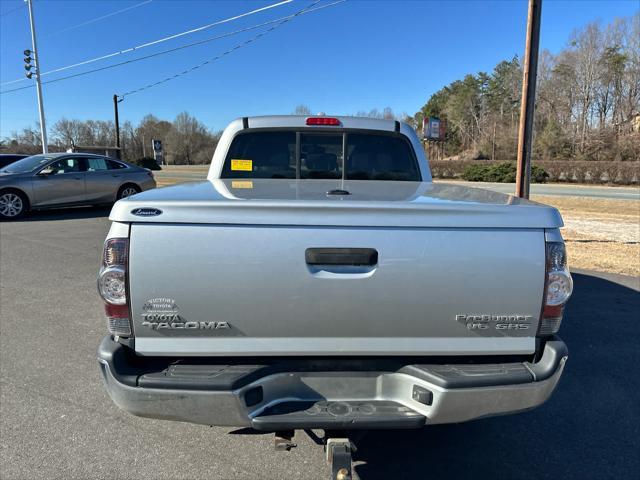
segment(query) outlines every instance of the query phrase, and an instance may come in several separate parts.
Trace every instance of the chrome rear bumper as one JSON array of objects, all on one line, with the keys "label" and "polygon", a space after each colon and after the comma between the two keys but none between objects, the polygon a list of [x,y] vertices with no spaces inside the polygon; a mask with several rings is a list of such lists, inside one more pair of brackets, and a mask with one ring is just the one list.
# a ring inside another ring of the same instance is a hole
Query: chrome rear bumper
[{"label": "chrome rear bumper", "polygon": [[381,359],[380,369],[372,368],[377,362],[376,358],[347,363],[341,370],[338,360],[319,362],[300,360],[296,362],[265,365],[223,364],[219,358],[214,365],[205,360],[198,362],[138,357],[110,337],[105,337],[98,352],[98,358],[105,383],[112,400],[122,409],[139,416],[221,426],[247,426],[266,431],[302,428],[349,429],[362,428],[416,428],[428,424],[452,423],[532,409],[546,401],[558,383],[568,356],[565,344],[560,339],[548,340],[539,361],[533,363],[525,362],[482,364],[398,364],[392,368]]}]

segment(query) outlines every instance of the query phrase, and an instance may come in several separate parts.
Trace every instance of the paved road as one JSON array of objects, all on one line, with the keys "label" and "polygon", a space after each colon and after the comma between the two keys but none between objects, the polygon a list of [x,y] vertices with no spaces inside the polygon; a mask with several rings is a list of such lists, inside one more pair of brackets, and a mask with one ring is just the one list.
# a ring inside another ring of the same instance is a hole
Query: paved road
[{"label": "paved road", "polygon": [[[555,184],[531,184],[531,195],[570,196],[574,196],[626,200],[640,200],[640,188],[635,187],[615,187],[601,186],[579,185]],[[453,183],[487,189],[503,193],[513,194],[515,191],[515,183],[465,182],[438,180],[436,182]]]},{"label": "paved road", "polygon": [[[39,213],[25,221],[0,224],[0,479],[55,479],[119,478],[128,479],[322,479],[328,476],[321,449],[301,434],[297,439],[300,447],[289,453],[272,453],[270,436],[233,434],[233,430],[135,418],[115,408],[102,386],[95,357],[96,348],[105,331],[100,302],[95,290],[95,278],[102,242],[108,229],[107,210],[84,209],[65,212]],[[562,331],[571,351],[564,377],[549,403],[532,412],[462,424],[427,428],[420,431],[371,434],[359,444],[357,473],[361,479],[474,478],[538,479],[543,478],[640,478],[640,459],[636,449],[640,431],[640,377],[634,369],[640,364],[637,336],[640,302],[638,279],[609,275],[599,276],[584,272],[575,275],[576,292],[569,306]]]},{"label": "paved road", "polygon": [[[567,196],[574,196],[626,200],[640,200],[640,187],[618,187],[560,184],[533,184],[530,191],[534,195]],[[159,181],[181,182],[202,180],[206,178],[207,168],[200,166],[180,167],[176,169],[172,167],[165,167],[165,170],[153,173]],[[487,189],[503,193],[513,194],[515,190],[515,184],[503,183],[473,182],[465,182],[445,180],[436,180],[437,183],[452,183]]]}]

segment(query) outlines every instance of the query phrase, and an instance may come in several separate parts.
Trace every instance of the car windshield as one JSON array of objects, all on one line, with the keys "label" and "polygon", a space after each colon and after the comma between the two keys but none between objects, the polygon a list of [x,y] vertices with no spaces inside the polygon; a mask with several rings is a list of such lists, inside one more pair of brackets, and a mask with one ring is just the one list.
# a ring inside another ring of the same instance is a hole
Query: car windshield
[{"label": "car windshield", "polygon": [[1,169],[0,168],[0,172],[9,173],[27,173],[33,171],[42,165],[46,162],[52,159],[52,157],[44,155],[34,155],[17,161]]}]

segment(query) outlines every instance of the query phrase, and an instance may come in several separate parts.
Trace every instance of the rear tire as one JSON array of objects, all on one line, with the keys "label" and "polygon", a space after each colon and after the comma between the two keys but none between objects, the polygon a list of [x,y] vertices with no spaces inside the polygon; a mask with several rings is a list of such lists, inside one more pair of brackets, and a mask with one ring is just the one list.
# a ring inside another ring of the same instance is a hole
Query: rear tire
[{"label": "rear tire", "polygon": [[135,194],[140,193],[141,189],[137,186],[132,184],[126,184],[121,187],[120,188],[117,195],[117,200],[120,200],[128,197]]},{"label": "rear tire", "polygon": [[16,190],[7,190],[0,192],[0,219],[5,220],[10,220],[20,218],[28,209],[28,200],[25,194]]}]

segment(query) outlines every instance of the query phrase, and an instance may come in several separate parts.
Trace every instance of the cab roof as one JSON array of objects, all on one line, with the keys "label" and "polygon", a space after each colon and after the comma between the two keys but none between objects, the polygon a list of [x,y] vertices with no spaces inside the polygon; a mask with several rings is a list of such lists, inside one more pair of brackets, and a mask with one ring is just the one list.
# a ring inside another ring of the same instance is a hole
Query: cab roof
[{"label": "cab roof", "polygon": [[[265,128],[278,127],[282,128],[295,127],[307,127],[307,119],[312,118],[334,118],[340,121],[339,128],[358,129],[392,131],[399,130],[403,122],[391,119],[381,119],[366,117],[323,115],[270,115],[266,116],[261,116],[243,117],[237,120],[246,121],[247,124],[245,128]],[[319,126],[320,129],[325,126]]]}]

